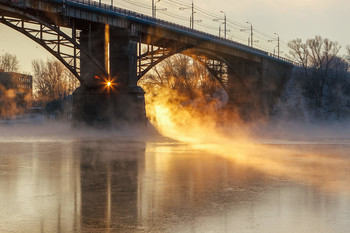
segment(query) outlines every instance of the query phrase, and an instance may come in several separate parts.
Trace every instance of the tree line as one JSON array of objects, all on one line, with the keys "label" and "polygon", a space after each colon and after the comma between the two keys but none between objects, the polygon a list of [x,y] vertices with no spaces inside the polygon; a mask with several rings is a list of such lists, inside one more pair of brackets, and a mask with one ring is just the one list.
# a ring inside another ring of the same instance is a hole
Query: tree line
[{"label": "tree line", "polygon": [[[74,76],[62,63],[55,59],[47,59],[46,61],[40,60],[33,60],[32,63],[34,93],[34,98],[38,100],[46,102],[56,100],[64,97],[70,94],[79,86],[79,82]],[[17,58],[17,56],[9,53],[6,53],[0,56],[0,71],[5,72],[18,72],[20,68],[20,64]]]},{"label": "tree line", "polygon": [[153,68],[152,72],[148,73],[145,77],[141,79],[140,84],[146,92],[156,95],[165,88],[173,90],[177,90],[178,94],[183,95],[191,99],[195,99],[203,96],[212,97],[216,95],[218,90],[222,88],[215,78],[208,71],[203,65],[187,56],[180,54],[178,54],[166,59],[157,66]]},{"label": "tree line", "polygon": [[[53,59],[49,59],[45,61],[41,60],[32,60],[33,80],[33,93],[22,92],[26,95],[21,94],[18,89],[22,89],[19,85],[16,89],[11,88],[0,81],[0,116],[5,117],[16,115],[23,114],[28,106],[41,106],[47,108],[51,106],[51,108],[56,109],[62,105],[62,100],[72,93],[79,85],[78,81],[64,65],[57,60]],[[20,64],[16,56],[10,53],[6,53],[0,56],[0,72],[18,72],[20,69]],[[17,82],[17,80],[13,80],[13,82]]]},{"label": "tree line", "polygon": [[[342,119],[350,116],[350,47],[346,47],[347,54],[343,56],[339,55],[341,47],[337,42],[317,36],[304,41],[298,38],[288,42],[290,57],[300,65],[294,67],[293,75],[284,92],[274,113],[279,116],[282,112],[290,118],[303,118],[307,115],[313,118],[325,119],[330,118]],[[173,90],[177,90],[177,93],[189,99],[197,99],[202,98],[202,102],[209,102],[215,99],[223,99],[222,88],[215,78],[199,63],[190,58],[183,55],[175,55],[159,64],[139,82],[146,92],[156,96],[163,87]],[[34,99],[43,103],[61,99],[70,94],[79,86],[79,81],[58,61],[51,58],[45,61],[35,59],[32,63],[34,90]],[[0,70],[17,72],[19,68],[19,62],[16,56],[8,53],[0,56]]]},{"label": "tree line", "polygon": [[[307,39],[305,42],[298,38],[293,40],[288,43],[290,50],[290,58],[297,62],[290,80],[287,84],[280,99],[272,112],[272,116],[279,117],[282,115],[292,120],[323,119],[344,119],[350,116],[350,47],[346,48],[347,54],[343,56],[339,55],[341,47],[337,42],[316,35],[315,38]],[[222,89],[219,84],[201,64],[183,55],[176,55],[162,62],[143,78],[141,83],[146,92],[150,92],[157,96],[158,90],[166,88],[172,90],[177,90],[177,94],[187,97],[184,99],[194,99],[197,97],[203,97],[209,102],[216,98],[222,99]]]},{"label": "tree line", "polygon": [[62,63],[57,60],[51,59],[46,60],[48,61],[36,60],[32,61],[32,66],[34,81],[35,94],[35,98],[45,102],[61,99],[73,93],[74,90],[79,86],[79,82],[76,78]]},{"label": "tree line", "polygon": [[300,64],[295,66],[292,78],[289,84],[286,88],[285,94],[282,96],[281,103],[285,108],[279,106],[281,110],[288,110],[289,117],[303,119],[307,118],[312,119],[343,119],[350,116],[350,74],[349,70],[350,64],[350,47],[346,47],[347,54],[342,56],[339,54],[341,47],[336,41],[332,41],[327,38],[323,38],[319,36],[303,41],[299,38],[291,41],[288,44],[290,51],[291,58]]}]

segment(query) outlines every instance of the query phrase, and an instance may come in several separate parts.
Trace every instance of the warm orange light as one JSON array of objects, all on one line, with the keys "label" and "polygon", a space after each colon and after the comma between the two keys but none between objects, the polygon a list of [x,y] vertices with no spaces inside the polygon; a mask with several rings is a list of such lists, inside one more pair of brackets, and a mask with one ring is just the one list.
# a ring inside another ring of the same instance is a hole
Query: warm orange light
[{"label": "warm orange light", "polygon": [[[324,190],[329,191],[350,191],[349,181],[340,177],[346,177],[346,171],[345,167],[349,166],[349,161],[345,161],[340,157],[334,158],[337,156],[330,157],[327,153],[319,152],[320,149],[315,149],[315,151],[301,150],[297,146],[283,147],[278,146],[278,141],[275,146],[271,140],[272,145],[260,143],[256,136],[252,137],[250,125],[244,123],[237,117],[231,113],[230,117],[227,122],[225,120],[225,128],[220,128],[220,124],[217,124],[217,109],[214,100],[212,103],[202,102],[198,98],[196,102],[172,88],[163,87],[146,92],[145,96],[146,106],[146,113],[151,123],[165,136],[184,143],[192,148],[205,151],[216,156],[221,156],[237,164],[255,169],[272,176],[286,178],[299,182],[311,184]],[[170,167],[171,160],[168,165],[163,159],[161,170]],[[333,165],[336,167],[344,167],[343,169],[332,169]],[[185,104],[182,103],[194,103],[197,105]],[[229,123],[232,129],[226,128]],[[206,98],[203,95],[201,99]],[[288,139],[286,143],[288,146]]]},{"label": "warm orange light", "polygon": [[102,91],[106,91],[107,93],[114,92],[117,85],[117,83],[116,83],[114,78],[107,77],[109,78],[104,78],[102,83],[101,81],[101,89]]}]

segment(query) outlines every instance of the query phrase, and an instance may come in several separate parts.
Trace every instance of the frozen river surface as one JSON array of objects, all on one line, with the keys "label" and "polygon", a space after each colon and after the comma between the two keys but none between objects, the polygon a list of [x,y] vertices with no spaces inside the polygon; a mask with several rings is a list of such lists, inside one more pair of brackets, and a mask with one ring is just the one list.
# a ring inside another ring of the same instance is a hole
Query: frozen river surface
[{"label": "frozen river surface", "polygon": [[102,136],[86,135],[46,137],[44,132],[36,136],[24,135],[20,137],[1,135],[0,141],[0,232],[128,232],[202,232],[293,233],[345,233],[350,232],[350,145],[346,140],[327,142],[264,142],[264,146],[259,149],[259,155],[238,153],[231,155],[231,150],[217,151],[184,144],[160,137],[128,137],[115,134],[109,134]]}]

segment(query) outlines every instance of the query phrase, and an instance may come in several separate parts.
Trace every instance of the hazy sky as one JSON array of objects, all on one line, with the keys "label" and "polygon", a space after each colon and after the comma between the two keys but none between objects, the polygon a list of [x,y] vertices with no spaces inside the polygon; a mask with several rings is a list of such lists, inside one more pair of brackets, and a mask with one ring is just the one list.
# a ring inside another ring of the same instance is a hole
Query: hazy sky
[{"label": "hazy sky", "polygon": [[[195,6],[205,11],[196,10],[195,19],[203,21],[195,24],[195,28],[201,30],[205,30],[214,34],[218,34],[218,29],[220,22],[214,22],[207,13],[222,16],[221,10],[225,11],[227,17],[231,22],[228,26],[229,31],[228,36],[242,43],[246,43],[250,32],[248,28],[243,32],[239,29],[244,29],[248,26],[247,21],[252,23],[254,30],[254,40],[259,40],[255,45],[260,48],[273,52],[273,48],[277,45],[277,42],[267,42],[275,37],[274,32],[278,33],[282,42],[281,49],[286,55],[288,52],[285,44],[292,39],[299,37],[303,39],[314,37],[316,35],[320,35],[339,42],[342,46],[341,54],[345,53],[344,48],[350,44],[350,28],[348,25],[350,21],[350,0],[242,0],[238,1],[230,0],[194,0]],[[31,73],[31,61],[34,59],[46,59],[52,56],[38,45],[14,30],[0,24],[0,53],[9,52],[17,55],[21,64],[21,71]],[[190,4],[192,0],[162,0],[156,4],[158,9],[167,8],[167,11],[163,12],[159,11],[157,17],[181,24],[188,25],[190,10],[179,10],[179,4]],[[146,14],[151,14],[151,0],[114,0],[114,4],[123,8],[128,8]],[[172,18],[171,15],[181,16],[183,20]],[[127,2],[136,3],[138,6],[133,5]],[[230,27],[234,24],[239,24],[235,27]]]}]

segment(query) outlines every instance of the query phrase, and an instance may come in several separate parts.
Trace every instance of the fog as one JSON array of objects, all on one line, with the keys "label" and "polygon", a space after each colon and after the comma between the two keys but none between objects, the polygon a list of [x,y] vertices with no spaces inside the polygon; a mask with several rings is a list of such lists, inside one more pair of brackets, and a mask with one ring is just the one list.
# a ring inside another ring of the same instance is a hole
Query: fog
[{"label": "fog", "polygon": [[0,157],[2,161],[0,168],[0,183],[9,188],[0,192],[0,232],[19,232],[25,229],[29,232],[102,232],[313,232],[346,232],[349,225],[347,208],[350,198],[349,124],[345,122],[305,122],[274,118],[246,121],[239,116],[238,111],[223,108],[220,99],[206,97],[198,92],[197,99],[192,99],[173,89],[164,88],[155,95],[147,93],[145,97],[148,124],[109,128],[72,127],[70,122],[46,119],[40,124],[13,124],[0,126]]},{"label": "fog", "polygon": [[62,142],[67,141],[90,140],[102,140],[106,139],[110,140],[114,138],[129,140],[136,140],[145,141],[149,138],[155,137],[159,137],[159,135],[155,129],[151,126],[146,128],[145,125],[137,126],[128,126],[120,127],[117,129],[98,128],[86,127],[80,127],[78,128],[72,127],[71,122],[65,122],[45,120],[40,124],[28,124],[0,125],[0,142]]},{"label": "fog", "polygon": [[[4,125],[0,126],[0,142],[58,142],[88,140],[110,140],[114,138],[121,140],[128,140],[151,141],[162,136],[188,145],[193,148],[201,150],[205,153],[212,153],[242,165],[251,167],[264,173],[289,179],[299,182],[304,182],[326,191],[349,191],[350,181],[344,178],[348,175],[350,162],[344,148],[349,146],[350,122],[324,121],[309,122],[285,120],[282,114],[281,118],[258,119],[247,122],[242,119],[238,112],[223,108],[220,99],[213,98],[209,99],[199,93],[196,99],[192,99],[176,90],[164,87],[163,89],[159,89],[157,95],[148,92],[145,96],[147,117],[149,121],[147,125],[143,124],[113,128],[78,128],[72,127],[70,122],[46,120],[39,124],[24,124]],[[337,145],[330,150],[326,145]]]},{"label": "fog", "polygon": [[325,191],[345,191],[350,195],[350,181],[346,178],[349,174],[350,163],[347,152],[350,145],[349,140],[350,136],[349,131],[350,124],[346,122],[319,122],[315,123],[309,122],[286,121],[282,119],[261,119],[251,122],[245,122],[236,114],[215,108],[216,104],[214,99],[212,102],[187,100],[175,90],[166,89],[156,96],[152,95],[146,96],[146,109],[148,117],[162,135],[187,144],[195,148],[218,155],[242,165],[251,167],[271,176],[276,176],[311,185]]}]

